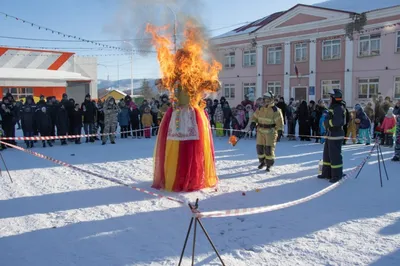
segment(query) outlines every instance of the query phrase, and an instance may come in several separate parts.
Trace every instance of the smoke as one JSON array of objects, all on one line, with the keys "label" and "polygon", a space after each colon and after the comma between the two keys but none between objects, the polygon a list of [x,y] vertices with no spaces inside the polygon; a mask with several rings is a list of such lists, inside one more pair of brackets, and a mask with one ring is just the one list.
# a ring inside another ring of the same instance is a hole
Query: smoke
[{"label": "smoke", "polygon": [[[154,50],[151,43],[151,35],[145,32],[146,24],[149,23],[158,26],[170,25],[165,33],[170,37],[173,43],[175,12],[176,16],[176,35],[178,48],[183,36],[184,27],[187,21],[192,21],[195,25],[203,30],[203,38],[208,39],[202,18],[204,7],[201,0],[122,0],[116,1],[120,5],[109,23],[103,27],[104,32],[124,40],[128,40],[134,45],[134,49],[138,50],[142,56],[148,54],[146,51]],[[133,48],[127,43],[121,42],[121,48],[128,49]]]}]

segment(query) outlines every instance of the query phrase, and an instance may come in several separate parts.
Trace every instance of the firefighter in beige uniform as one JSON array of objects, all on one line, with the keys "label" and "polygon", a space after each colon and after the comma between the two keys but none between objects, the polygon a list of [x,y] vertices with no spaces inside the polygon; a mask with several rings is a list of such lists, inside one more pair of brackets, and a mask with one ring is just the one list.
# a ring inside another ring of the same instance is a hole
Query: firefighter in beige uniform
[{"label": "firefighter in beige uniform", "polygon": [[275,150],[276,142],[278,142],[283,134],[283,130],[284,122],[282,114],[280,109],[274,105],[274,95],[270,92],[268,92],[263,95],[264,105],[256,110],[252,117],[251,129],[253,130],[257,125],[257,130],[256,147],[259,160],[260,164],[258,168],[261,169],[267,166],[267,171],[269,172],[271,167],[274,165],[275,157]]}]

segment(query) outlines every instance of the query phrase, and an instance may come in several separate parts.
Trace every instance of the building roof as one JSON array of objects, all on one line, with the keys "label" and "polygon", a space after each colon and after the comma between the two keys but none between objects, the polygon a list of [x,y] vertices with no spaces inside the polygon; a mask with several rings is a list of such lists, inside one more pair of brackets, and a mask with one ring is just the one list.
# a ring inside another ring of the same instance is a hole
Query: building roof
[{"label": "building roof", "polygon": [[63,71],[56,70],[36,69],[12,68],[0,68],[0,79],[17,80],[39,80],[62,81],[91,81],[91,78],[83,76],[79,73]]},{"label": "building roof", "polygon": [[245,25],[228,32],[218,36],[214,37],[214,39],[227,37],[244,34],[246,33],[250,34],[255,32],[265,26],[272,22],[283,15],[289,12],[298,7],[307,7],[331,11],[351,14],[355,14],[355,12],[351,12],[342,10],[335,9],[316,6],[300,4],[298,4],[285,11],[283,11],[277,12],[257,20]]}]

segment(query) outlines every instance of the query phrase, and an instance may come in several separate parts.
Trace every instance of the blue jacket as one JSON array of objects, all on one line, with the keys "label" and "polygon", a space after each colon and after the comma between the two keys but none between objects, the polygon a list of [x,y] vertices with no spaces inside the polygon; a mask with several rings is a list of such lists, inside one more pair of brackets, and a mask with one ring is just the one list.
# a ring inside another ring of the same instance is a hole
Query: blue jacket
[{"label": "blue jacket", "polygon": [[358,108],[356,114],[356,119],[360,119],[359,129],[367,129],[371,128],[371,122],[367,115],[366,114],[363,110],[362,108]]},{"label": "blue jacket", "polygon": [[129,109],[127,107],[123,107],[119,113],[118,116],[118,121],[121,127],[122,126],[128,126],[130,122],[130,120]]}]

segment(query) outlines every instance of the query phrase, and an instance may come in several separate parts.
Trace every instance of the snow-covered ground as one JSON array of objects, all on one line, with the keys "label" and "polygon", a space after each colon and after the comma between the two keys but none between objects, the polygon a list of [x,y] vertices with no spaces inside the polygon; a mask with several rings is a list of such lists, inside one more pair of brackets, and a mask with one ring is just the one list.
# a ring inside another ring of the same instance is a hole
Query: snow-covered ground
[{"label": "snow-covered ground", "polygon": [[[10,183],[3,166],[0,181],[0,266],[82,265],[86,266],[167,265],[177,265],[191,215],[187,207],[165,199],[159,199],[53,163],[16,150],[9,149],[2,152],[15,183]],[[247,216],[203,219],[204,224],[227,265],[400,265],[400,165],[389,161],[393,154],[392,150],[383,148],[390,179],[380,188],[377,159],[375,154],[362,171],[358,179],[352,178],[331,192],[309,202],[279,211]],[[290,142],[285,140],[278,144],[276,168],[269,174],[258,170],[254,140],[241,140],[236,147],[231,147],[226,139],[215,139],[217,167],[220,180],[218,191],[211,189],[193,193],[171,194],[191,200],[200,199],[200,209],[206,211],[272,205],[294,200],[310,195],[328,186],[328,181],[316,179],[319,159],[322,155],[322,145],[308,142]],[[52,148],[33,148],[38,152],[91,171],[122,180],[133,185],[151,190],[152,174],[152,156],[155,139],[147,140],[117,139],[117,144],[101,146],[99,142],[79,145],[70,144],[66,147],[56,146]],[[218,260],[202,232],[198,230],[196,252],[196,265],[219,265]],[[343,148],[344,164],[347,172],[361,163],[371,148],[363,145],[348,145]],[[189,265],[192,246],[190,238],[183,265]]]}]

